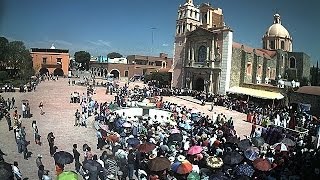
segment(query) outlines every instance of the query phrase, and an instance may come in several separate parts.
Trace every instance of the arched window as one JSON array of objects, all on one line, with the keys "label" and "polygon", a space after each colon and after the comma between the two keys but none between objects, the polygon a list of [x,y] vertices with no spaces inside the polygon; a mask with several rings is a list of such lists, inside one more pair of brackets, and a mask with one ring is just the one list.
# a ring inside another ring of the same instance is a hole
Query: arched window
[{"label": "arched window", "polygon": [[271,49],[275,49],[275,44],[274,40],[270,40],[269,43],[269,48]]},{"label": "arched window", "polygon": [[285,46],[285,45],[284,41],[281,41],[281,49],[284,50]]},{"label": "arched window", "polygon": [[198,62],[204,62],[206,60],[207,56],[207,48],[205,46],[201,46],[199,47],[198,56]]},{"label": "arched window", "polygon": [[288,67],[292,68],[296,68],[296,61],[295,57],[290,57],[289,62],[289,63],[290,66]]}]

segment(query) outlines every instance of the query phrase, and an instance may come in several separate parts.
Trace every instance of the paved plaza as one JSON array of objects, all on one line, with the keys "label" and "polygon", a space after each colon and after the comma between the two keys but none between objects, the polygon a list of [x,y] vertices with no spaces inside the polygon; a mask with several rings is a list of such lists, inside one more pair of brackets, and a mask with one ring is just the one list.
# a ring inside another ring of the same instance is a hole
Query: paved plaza
[{"label": "paved plaza", "polygon": [[[50,176],[55,177],[54,161],[49,152],[49,146],[46,137],[49,132],[53,132],[56,138],[55,143],[59,150],[63,150],[72,153],[72,146],[74,143],[78,144],[78,149],[80,153],[82,146],[85,143],[92,147],[92,152],[100,156],[102,152],[96,149],[97,138],[92,123],[92,118],[90,119],[88,128],[80,127],[74,127],[74,114],[77,108],[80,110],[79,104],[70,104],[70,94],[73,92],[86,93],[86,87],[68,85],[68,79],[61,78],[57,81],[50,81],[42,82],[37,88],[35,92],[21,93],[4,93],[0,94],[6,99],[15,96],[18,113],[22,115],[21,108],[21,101],[25,99],[29,100],[33,117],[29,119],[23,119],[22,126],[26,126],[26,140],[31,142],[27,149],[33,154],[28,160],[23,160],[23,154],[18,153],[13,131],[8,132],[8,127],[4,118],[0,122],[0,148],[8,156],[4,156],[5,160],[10,163],[17,161],[24,178],[27,177],[31,180],[37,179],[37,169],[35,159],[39,153],[43,156],[42,161],[46,169],[50,171]],[[234,125],[237,132],[241,138],[250,133],[251,128],[251,124],[244,122],[246,115],[234,111],[230,111],[223,107],[214,107],[214,111],[218,113],[224,113],[228,119],[231,115],[234,120]],[[196,108],[200,111],[210,115],[213,113],[209,111],[210,105],[201,106],[201,105],[171,96],[173,97],[164,97],[164,100],[172,102],[192,108]],[[105,95],[105,89],[98,87],[93,98],[99,102],[110,101],[114,99],[113,95]],[[41,137],[42,145],[35,145],[31,124],[36,119]],[[45,115],[40,115],[39,102],[43,100]],[[66,165],[65,170],[74,170],[74,162],[70,165]],[[132,87],[136,84],[132,83],[129,85]],[[83,160],[83,155],[81,154],[80,160]]]}]

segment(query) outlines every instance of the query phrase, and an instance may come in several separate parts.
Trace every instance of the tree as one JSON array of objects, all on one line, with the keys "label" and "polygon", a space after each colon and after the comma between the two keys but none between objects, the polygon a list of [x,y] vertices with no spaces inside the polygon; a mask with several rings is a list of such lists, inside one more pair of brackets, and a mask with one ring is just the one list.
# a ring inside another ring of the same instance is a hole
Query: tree
[{"label": "tree", "polygon": [[5,69],[6,59],[7,48],[9,41],[4,37],[0,37],[0,69],[4,70]]},{"label": "tree", "polygon": [[80,63],[81,65],[81,70],[89,70],[89,66],[90,58],[91,56],[89,52],[83,51],[77,51],[79,52],[75,52],[74,57],[76,62]]},{"label": "tree", "polygon": [[0,81],[3,82],[3,81],[8,79],[8,73],[5,71],[0,71]]},{"label": "tree", "polygon": [[152,72],[152,74],[146,75],[145,80],[145,81],[149,82],[147,81],[152,81],[154,82],[156,86],[161,87],[166,87],[170,85],[171,83],[171,78],[172,80],[171,73],[165,72]]},{"label": "tree", "polygon": [[107,57],[108,59],[119,58],[124,57],[119,53],[116,52],[112,52],[108,54]]}]

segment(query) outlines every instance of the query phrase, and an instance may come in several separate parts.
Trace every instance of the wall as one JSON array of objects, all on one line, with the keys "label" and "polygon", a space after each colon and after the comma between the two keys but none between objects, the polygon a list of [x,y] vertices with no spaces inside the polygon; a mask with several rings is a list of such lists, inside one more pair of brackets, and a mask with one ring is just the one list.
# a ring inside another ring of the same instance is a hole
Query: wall
[{"label": "wall", "polygon": [[60,67],[58,64],[57,66],[57,58],[61,58],[61,68],[63,70],[64,74],[64,75],[68,75],[69,62],[69,58],[70,58],[68,53],[58,53],[46,52],[48,53],[42,52],[31,52],[32,59],[33,63],[33,68],[37,74],[42,67],[43,62],[43,58],[47,58],[46,63],[48,65],[52,66],[51,68],[47,68],[49,71],[49,73],[53,73],[53,72],[56,68]]},{"label": "wall", "polygon": [[242,51],[241,49],[233,48],[232,51],[232,64],[231,68],[230,83],[230,87],[240,86],[241,78],[244,75],[245,71],[243,74],[243,66],[242,59],[243,61],[242,55]]}]

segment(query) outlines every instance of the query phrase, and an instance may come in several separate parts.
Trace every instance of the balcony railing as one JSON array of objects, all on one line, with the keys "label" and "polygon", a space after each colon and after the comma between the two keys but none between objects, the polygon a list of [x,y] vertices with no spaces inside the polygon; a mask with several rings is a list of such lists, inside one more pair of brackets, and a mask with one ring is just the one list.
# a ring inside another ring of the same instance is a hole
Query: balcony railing
[{"label": "balcony railing", "polygon": [[62,65],[60,64],[50,64],[42,63],[41,66],[43,68],[62,68]]},{"label": "balcony railing", "polygon": [[188,64],[187,62],[186,67],[201,68],[221,68],[221,61],[214,61],[211,60],[203,62],[188,61]]}]

